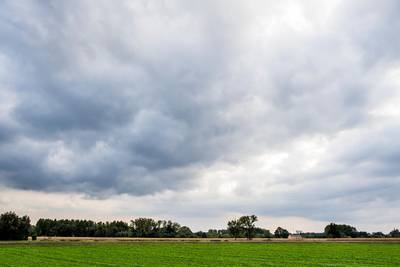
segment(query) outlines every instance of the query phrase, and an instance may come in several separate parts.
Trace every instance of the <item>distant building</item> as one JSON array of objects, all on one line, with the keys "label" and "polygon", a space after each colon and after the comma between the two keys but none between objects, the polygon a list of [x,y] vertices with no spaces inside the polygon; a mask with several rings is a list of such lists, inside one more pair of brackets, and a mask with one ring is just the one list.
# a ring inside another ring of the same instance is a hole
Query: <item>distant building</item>
[{"label": "distant building", "polygon": [[295,240],[303,239],[302,233],[303,233],[302,231],[298,230],[297,229],[295,234],[290,234],[288,237],[288,239]]}]

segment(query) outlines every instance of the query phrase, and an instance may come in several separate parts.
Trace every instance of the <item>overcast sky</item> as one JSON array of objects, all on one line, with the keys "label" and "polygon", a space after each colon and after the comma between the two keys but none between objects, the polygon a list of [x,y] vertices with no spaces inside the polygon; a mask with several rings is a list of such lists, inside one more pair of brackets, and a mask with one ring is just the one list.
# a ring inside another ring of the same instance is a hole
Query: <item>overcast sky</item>
[{"label": "overcast sky", "polygon": [[243,214],[257,214],[260,220],[258,225],[272,230],[279,225],[291,230],[321,231],[328,222],[349,223],[361,230],[388,232],[400,224],[400,1],[213,1],[39,1],[0,1],[0,212],[14,210],[20,214],[29,214],[33,220],[43,217],[58,218],[83,218],[96,220],[131,219],[144,216],[175,220],[196,230],[224,227],[227,220]]}]

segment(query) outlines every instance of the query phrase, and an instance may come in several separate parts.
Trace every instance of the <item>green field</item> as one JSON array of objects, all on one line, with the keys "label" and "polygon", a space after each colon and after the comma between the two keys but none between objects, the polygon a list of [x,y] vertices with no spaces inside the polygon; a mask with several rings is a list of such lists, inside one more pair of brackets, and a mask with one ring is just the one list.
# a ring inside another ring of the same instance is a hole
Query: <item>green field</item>
[{"label": "green field", "polygon": [[95,242],[91,243],[77,242],[56,242],[50,243],[38,242],[34,244],[25,243],[17,244],[0,244],[0,266],[400,266],[400,244],[380,243],[168,243],[122,243],[107,243]]}]

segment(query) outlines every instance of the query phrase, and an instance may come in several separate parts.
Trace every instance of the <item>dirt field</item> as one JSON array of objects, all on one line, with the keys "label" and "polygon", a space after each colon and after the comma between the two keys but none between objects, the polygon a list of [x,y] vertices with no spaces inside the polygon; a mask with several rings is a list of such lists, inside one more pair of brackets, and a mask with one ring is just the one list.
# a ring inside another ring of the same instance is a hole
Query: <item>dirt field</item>
[{"label": "dirt field", "polygon": [[400,238],[341,238],[337,239],[333,238],[314,238],[292,239],[266,238],[255,238],[251,240],[248,240],[244,238],[239,238],[235,240],[234,238],[141,238],[131,237],[133,238],[125,237],[121,238],[105,237],[38,237],[38,241],[71,241],[94,242],[235,242],[258,243],[273,243],[277,242],[282,243],[294,243],[298,242],[315,243],[325,243],[329,242],[338,243],[344,242],[345,243],[368,243],[373,242],[396,243],[400,243]]}]

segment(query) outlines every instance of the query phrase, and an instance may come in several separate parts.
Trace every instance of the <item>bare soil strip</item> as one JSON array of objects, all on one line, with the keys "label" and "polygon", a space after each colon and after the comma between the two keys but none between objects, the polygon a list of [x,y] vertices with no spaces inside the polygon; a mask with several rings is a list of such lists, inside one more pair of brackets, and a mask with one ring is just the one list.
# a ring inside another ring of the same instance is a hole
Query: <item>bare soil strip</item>
[{"label": "bare soil strip", "polygon": [[68,241],[85,242],[231,242],[262,243],[332,243],[373,243],[377,242],[382,243],[400,243],[400,238],[314,238],[292,239],[268,238],[255,238],[251,240],[248,240],[244,238],[240,238],[236,239],[232,238],[149,238],[123,237],[119,238],[111,237],[38,237],[36,241],[28,241],[31,242],[41,242],[45,241],[56,242]]}]

